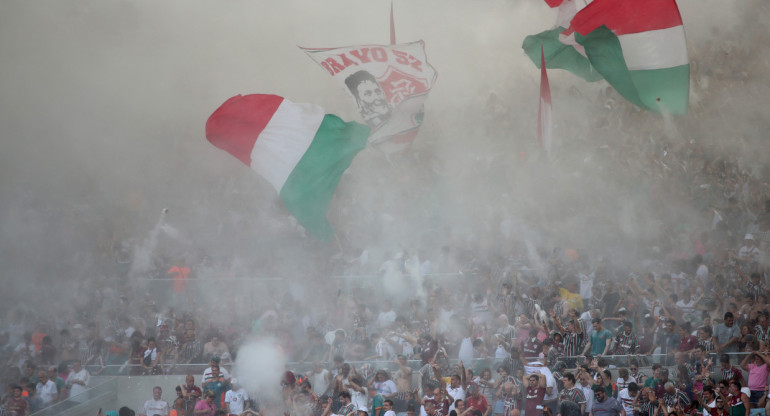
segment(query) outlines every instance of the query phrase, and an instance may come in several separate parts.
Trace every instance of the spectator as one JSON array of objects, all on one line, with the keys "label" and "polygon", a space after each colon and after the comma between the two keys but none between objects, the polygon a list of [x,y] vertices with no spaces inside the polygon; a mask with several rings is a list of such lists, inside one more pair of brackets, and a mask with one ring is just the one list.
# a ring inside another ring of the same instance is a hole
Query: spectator
[{"label": "spectator", "polygon": [[585,412],[586,402],[586,398],[582,389],[576,385],[576,377],[571,373],[565,373],[563,378],[564,388],[560,394],[560,401],[571,401],[578,405],[580,410],[580,416]]},{"label": "spectator", "polygon": [[216,394],[212,391],[207,390],[204,394],[204,398],[196,403],[194,411],[194,416],[214,416],[217,409],[215,403]]},{"label": "spectator", "polygon": [[161,399],[162,393],[161,387],[157,386],[153,388],[153,397],[145,402],[139,411],[139,416],[153,416],[157,415],[164,416],[169,416],[169,405],[166,401]]},{"label": "spectator", "polygon": [[767,380],[770,373],[769,365],[770,361],[770,357],[765,353],[759,353],[747,354],[740,364],[741,368],[748,371],[748,387],[750,391],[749,399],[752,408],[764,408],[766,397]]},{"label": "spectator", "polygon": [[618,388],[618,400],[621,404],[625,410],[625,414],[630,416],[634,415],[634,403],[638,401],[638,399],[640,392],[639,386],[636,383],[632,382],[628,384],[628,386],[622,389]]},{"label": "spectator", "polygon": [[9,416],[29,416],[29,405],[27,401],[22,397],[22,393],[23,389],[20,385],[13,385],[11,389],[11,394],[6,398],[5,405],[6,410],[9,414]]},{"label": "spectator", "polygon": [[230,383],[226,378],[219,373],[220,367],[215,364],[211,366],[211,373],[207,380],[201,384],[204,391],[209,391],[215,394],[216,400],[213,402],[217,409],[224,408],[224,401],[226,392],[230,389]]},{"label": "spectator", "polygon": [[542,409],[544,400],[546,393],[546,376],[540,373],[527,375],[523,386],[525,390],[525,414],[531,416],[542,416],[543,412]]},{"label": "spectator", "polygon": [[621,404],[613,397],[607,396],[606,391],[603,387],[596,385],[593,389],[595,396],[592,413],[593,416],[625,416],[625,410]]},{"label": "spectator", "polygon": [[155,339],[151,337],[147,339],[147,347],[143,354],[143,358],[141,364],[145,375],[155,375],[162,374],[162,352],[158,350]]},{"label": "spectator", "polygon": [[237,379],[233,378],[230,382],[231,386],[230,390],[228,390],[225,396],[225,409],[227,413],[238,415],[248,409],[248,402],[249,398],[246,392],[239,384]]},{"label": "spectator", "polygon": [[622,322],[622,330],[615,336],[615,346],[614,355],[628,355],[635,354],[639,346],[637,336],[632,332],[633,324],[628,320]]},{"label": "spectator", "polygon": [[589,352],[595,356],[605,355],[609,352],[612,340],[612,335],[609,330],[603,329],[601,318],[596,317],[591,320],[593,331],[589,337],[589,341],[584,349],[583,353]]},{"label": "spectator", "polygon": [[38,381],[36,388],[37,396],[41,399],[43,407],[48,406],[54,402],[58,399],[58,391],[55,382],[49,379],[47,371],[39,371],[38,376]]},{"label": "spectator", "polygon": [[90,375],[86,369],[82,368],[80,360],[75,360],[72,365],[72,369],[66,380],[69,393],[69,397],[75,397],[83,393],[87,390],[90,380]]},{"label": "spectator", "polygon": [[714,328],[714,332],[712,340],[716,353],[729,353],[738,352],[738,343],[740,339],[739,334],[739,328],[734,325],[734,315],[730,312],[726,312],[724,315],[724,323],[718,325]]},{"label": "spectator", "polygon": [[203,348],[203,357],[211,359],[215,356],[222,357],[225,353],[230,354],[230,351],[226,343],[221,341],[220,334],[216,333],[211,336],[210,341],[205,344]]},{"label": "spectator", "polygon": [[193,413],[196,404],[198,400],[202,397],[202,393],[201,389],[194,384],[194,378],[192,374],[188,374],[185,378],[185,383],[179,386],[184,400],[184,408],[185,412],[189,415]]},{"label": "spectator", "polygon": [[219,367],[220,375],[227,379],[231,378],[229,371],[225,367],[220,366],[221,360],[220,356],[213,356],[209,362],[209,366],[204,371],[201,379],[202,383],[207,382],[212,377],[213,371],[214,366]]},{"label": "spectator", "polygon": [[732,381],[734,380],[740,382],[743,380],[743,376],[741,370],[737,367],[731,365],[730,360],[730,356],[727,354],[720,354],[720,368],[721,376],[723,380]]}]

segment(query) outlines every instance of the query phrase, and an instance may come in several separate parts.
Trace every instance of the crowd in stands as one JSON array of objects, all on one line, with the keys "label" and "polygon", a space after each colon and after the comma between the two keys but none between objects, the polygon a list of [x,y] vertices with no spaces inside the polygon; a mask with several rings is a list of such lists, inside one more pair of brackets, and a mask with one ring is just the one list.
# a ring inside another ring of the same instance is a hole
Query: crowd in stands
[{"label": "crowd in stands", "polygon": [[[170,409],[190,411],[209,402],[211,412],[225,407],[228,391],[239,391],[237,382],[227,372],[245,338],[273,337],[295,372],[286,372],[283,383],[283,410],[292,414],[346,414],[359,411],[434,414],[479,412],[483,414],[558,413],[560,404],[573,400],[586,415],[595,404],[616,398],[628,412],[659,413],[696,414],[709,404],[763,409],[766,402],[769,323],[765,237],[770,229],[770,200],[763,210],[753,217],[737,214],[728,217],[742,233],[720,232],[720,224],[692,235],[687,243],[645,261],[646,269],[625,268],[576,249],[553,249],[544,257],[546,269],[532,272],[522,257],[482,258],[445,248],[434,262],[403,253],[385,259],[376,278],[357,280],[357,285],[285,285],[282,291],[268,290],[256,299],[225,292],[229,302],[195,303],[191,288],[168,294],[183,307],[163,306],[149,292],[139,299],[128,281],[94,280],[91,295],[75,316],[81,319],[63,323],[19,309],[11,312],[1,334],[5,411],[13,415],[35,410],[85,391],[91,375],[108,374],[154,375],[179,373],[186,363],[210,363],[201,390],[188,375]],[[401,285],[400,296],[384,296],[391,284]],[[651,365],[653,374],[643,375],[638,368]],[[445,275],[436,272],[454,269],[464,273]],[[617,381],[608,368],[618,369]]]},{"label": "crowd in stands", "polygon": [[[704,142],[679,143],[675,137],[648,140],[659,131],[632,120],[648,117],[608,98],[606,121],[615,133],[618,120],[636,126],[625,140],[613,140],[600,159],[587,164],[604,172],[630,172],[644,188],[626,193],[647,192],[652,205],[685,199],[687,216],[666,218],[654,225],[662,230],[639,246],[596,251],[577,243],[556,244],[559,234],[539,221],[551,244],[535,247],[501,231],[499,218],[478,218],[492,237],[485,240],[448,235],[433,247],[423,242],[381,253],[363,249],[331,259],[306,258],[316,275],[272,283],[211,279],[209,259],[187,259],[187,264],[160,261],[159,276],[173,279],[173,288],[134,279],[127,271],[129,261],[121,253],[117,262],[118,273],[85,277],[69,287],[74,296],[52,296],[62,285],[37,288],[41,298],[62,300],[36,304],[32,298],[4,307],[0,316],[0,414],[25,415],[85,392],[93,375],[165,375],[181,377],[173,402],[163,401],[160,387],[137,412],[142,415],[288,414],[292,416],[467,416],[631,416],[744,416],[770,407],[767,397],[770,352],[770,184],[761,154],[745,162],[732,147]],[[247,392],[230,373],[245,341],[272,338],[289,363],[274,400],[265,392]],[[601,224],[588,223],[585,239],[606,238]],[[342,191],[338,202],[355,216],[354,198]],[[190,365],[207,365],[197,386]],[[127,406],[115,412],[122,416],[135,414]],[[490,163],[510,164],[510,154]],[[487,201],[479,195],[464,195],[465,199]],[[416,194],[430,186],[409,186]],[[417,173],[408,179],[419,184]],[[383,225],[360,228],[379,230]]]}]

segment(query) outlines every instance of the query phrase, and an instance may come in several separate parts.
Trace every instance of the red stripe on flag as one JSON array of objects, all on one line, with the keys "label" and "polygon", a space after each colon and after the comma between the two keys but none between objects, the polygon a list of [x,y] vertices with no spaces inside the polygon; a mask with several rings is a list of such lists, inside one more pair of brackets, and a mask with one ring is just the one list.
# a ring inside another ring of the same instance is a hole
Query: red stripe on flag
[{"label": "red stripe on flag", "polygon": [[541,75],[540,96],[538,110],[538,141],[541,147],[550,152],[551,138],[551,116],[551,96],[543,50],[541,45]]},{"label": "red stripe on flag", "polygon": [[560,6],[564,0],[545,0],[545,2],[550,6],[548,7],[554,8]]},{"label": "red stripe on flag", "polygon": [[226,151],[250,167],[251,161],[251,153],[258,136],[264,129],[283,100],[280,96],[264,94],[253,94],[245,96],[238,95],[229,99],[218,108],[209,118],[206,124],[206,136],[209,142],[221,149]]},{"label": "red stripe on flag", "polygon": [[586,35],[604,24],[617,35],[636,33],[673,27],[683,25],[675,0],[595,0],[579,12],[572,20],[569,28],[564,34],[569,34],[576,31],[582,35]]}]

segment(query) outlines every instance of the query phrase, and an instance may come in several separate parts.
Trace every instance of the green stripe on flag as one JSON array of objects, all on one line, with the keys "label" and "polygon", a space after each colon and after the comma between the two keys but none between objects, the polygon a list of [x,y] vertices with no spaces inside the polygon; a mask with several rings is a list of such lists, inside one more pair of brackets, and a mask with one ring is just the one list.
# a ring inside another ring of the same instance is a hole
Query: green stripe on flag
[{"label": "green stripe on flag", "polygon": [[627,67],[620,42],[616,35],[604,25],[583,36],[576,32],[575,36],[578,43],[584,46],[588,58],[593,66],[607,81],[614,88],[625,98],[641,108],[661,113],[661,107],[657,101],[659,97],[666,112],[676,114],[683,114],[687,112],[689,97],[689,65],[685,65],[669,68],[649,70],[640,70],[630,71]]},{"label": "green stripe on flag", "polygon": [[326,114],[309,147],[289,176],[280,192],[280,196],[287,208],[303,227],[320,240],[329,241],[335,232],[325,217],[334,192],[342,175],[359,151],[365,148],[370,129],[366,126],[353,122],[347,123],[335,115]]},{"label": "green stripe on flag", "polygon": [[636,70],[630,72],[631,78],[639,93],[640,98],[646,105],[649,108],[659,111],[659,107],[656,100],[660,97],[660,103],[664,108],[666,112],[674,114],[686,114],[688,109],[689,99],[689,65],[683,65],[670,68],[650,70]]},{"label": "green stripe on flag", "polygon": [[584,36],[575,32],[576,41],[584,47],[589,60],[596,70],[625,98],[641,108],[649,108],[643,103],[633,82],[624,58],[620,42],[615,34],[605,26],[602,26]]},{"label": "green stripe on flag", "polygon": [[563,69],[571,72],[589,82],[594,82],[602,79],[601,74],[594,70],[586,57],[581,54],[572,46],[561,42],[559,38],[560,33],[565,30],[562,26],[554,29],[542,32],[538,34],[527,36],[523,42],[522,47],[526,53],[539,69],[540,68],[541,56],[541,45],[546,63],[547,69]]}]

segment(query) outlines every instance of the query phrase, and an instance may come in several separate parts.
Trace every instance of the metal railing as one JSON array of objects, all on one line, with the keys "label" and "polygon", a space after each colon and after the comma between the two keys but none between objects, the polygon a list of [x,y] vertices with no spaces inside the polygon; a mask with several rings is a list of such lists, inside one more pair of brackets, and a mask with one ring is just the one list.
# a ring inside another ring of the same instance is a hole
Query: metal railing
[{"label": "metal railing", "polygon": [[[613,367],[629,367],[632,360],[636,360],[641,368],[645,368],[657,363],[666,366],[675,366],[673,354],[654,354],[650,355],[610,355],[602,356]],[[142,376],[142,365],[108,365],[99,375],[114,376]],[[365,367],[373,370],[382,369],[393,371],[398,370],[398,366],[393,360],[372,360],[368,361],[345,361],[357,370]],[[170,375],[184,375],[188,374],[201,375],[205,369],[209,367],[209,363],[204,364],[181,364],[165,369],[163,374]],[[464,363],[466,368],[475,369],[488,366],[494,372],[497,366],[503,363],[504,359],[494,358],[478,358],[469,363]],[[297,373],[305,374],[312,369],[312,364],[308,362],[286,362],[286,368]],[[557,359],[567,364],[567,368],[575,368],[577,364],[582,363],[585,356],[562,356]],[[752,352],[739,352],[737,353],[727,353],[731,358],[731,363],[736,366],[747,355]],[[421,360],[408,360],[407,365],[414,370],[419,370],[423,365]],[[448,359],[450,368],[459,363],[459,359]],[[234,363],[223,364],[229,371],[234,367]],[[718,359],[713,352],[707,355],[714,358],[718,365]],[[98,368],[88,366],[89,372]],[[535,359],[529,360],[523,359],[524,364]],[[330,363],[323,363],[326,367]]]}]

